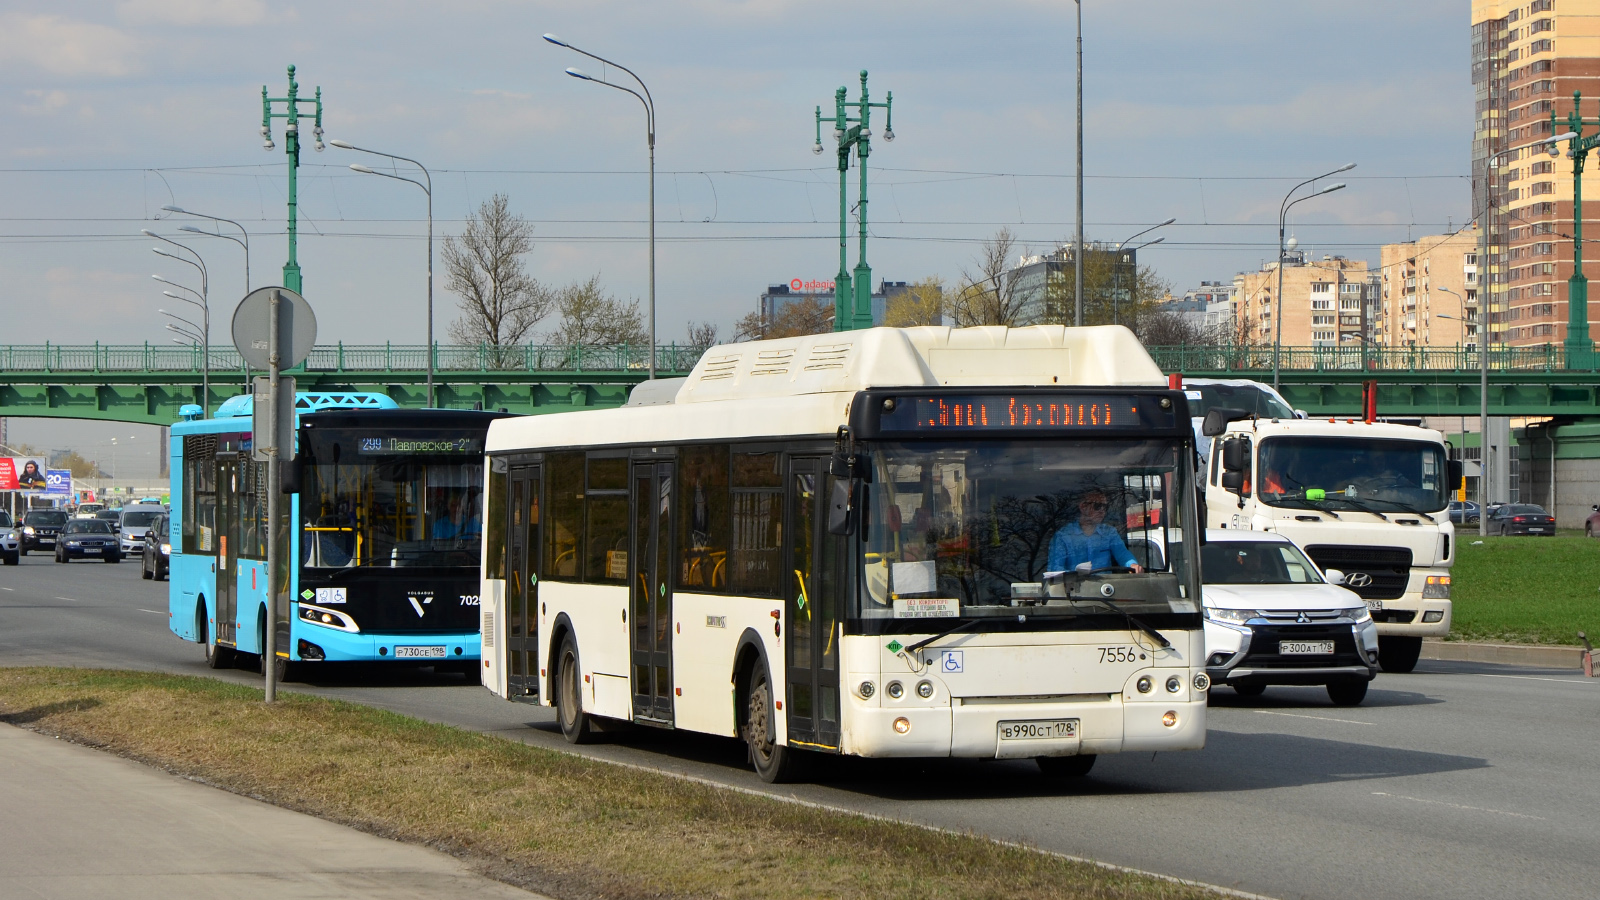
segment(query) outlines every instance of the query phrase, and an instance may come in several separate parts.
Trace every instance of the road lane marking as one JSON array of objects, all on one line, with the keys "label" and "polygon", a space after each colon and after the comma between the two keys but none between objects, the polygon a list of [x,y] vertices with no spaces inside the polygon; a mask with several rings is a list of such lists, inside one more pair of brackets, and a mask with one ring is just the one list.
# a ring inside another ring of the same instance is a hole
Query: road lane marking
[{"label": "road lane marking", "polygon": [[1486,808],[1463,805],[1441,801],[1418,798],[1402,795],[1391,794],[1384,792],[1373,792],[1373,795],[1433,805],[1440,805],[1460,810],[1479,811],[1519,818],[1545,821],[1544,817]]},{"label": "road lane marking", "polygon": [[145,609],[143,608],[136,608],[140,611],[149,613],[154,614],[161,615],[166,614],[162,611]]},{"label": "road lane marking", "polygon": [[1505,678],[1525,680],[1535,680],[1558,683],[1591,684],[1597,683],[1595,681],[1583,679],[1564,679],[1527,676],[1503,675],[1499,674],[1479,673],[1475,673],[1482,677]]},{"label": "road lane marking", "polygon": [[68,597],[58,596],[53,598],[54,599],[63,600],[71,602],[82,602],[77,599]]},{"label": "road lane marking", "polygon": [[10,592],[14,591],[15,589],[7,587],[0,587],[0,590],[2,590]]},{"label": "road lane marking", "polygon": [[1346,724],[1369,725],[1373,725],[1377,723],[1352,720],[1347,720],[1329,717],[1311,715],[1287,713],[1262,710],[1255,710],[1256,713],[1261,714],[1284,716],[1334,722]]}]

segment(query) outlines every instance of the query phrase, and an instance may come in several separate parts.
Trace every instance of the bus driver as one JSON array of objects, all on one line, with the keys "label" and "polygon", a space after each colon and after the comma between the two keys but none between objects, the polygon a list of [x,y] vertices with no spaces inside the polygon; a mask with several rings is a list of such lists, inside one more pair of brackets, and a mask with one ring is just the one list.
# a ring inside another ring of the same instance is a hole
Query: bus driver
[{"label": "bus driver", "polygon": [[1105,493],[1098,489],[1090,489],[1078,502],[1079,517],[1059,530],[1051,540],[1047,559],[1046,574],[1072,570],[1088,572],[1120,565],[1138,573],[1144,571],[1119,534],[1113,527],[1104,523],[1105,513],[1108,505]]}]

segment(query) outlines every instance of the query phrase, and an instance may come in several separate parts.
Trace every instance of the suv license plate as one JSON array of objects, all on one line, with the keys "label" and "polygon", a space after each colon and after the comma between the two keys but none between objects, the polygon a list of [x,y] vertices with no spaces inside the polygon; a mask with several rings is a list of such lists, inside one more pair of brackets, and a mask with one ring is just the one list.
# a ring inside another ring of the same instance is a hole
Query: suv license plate
[{"label": "suv license plate", "polygon": [[1334,641],[1280,641],[1279,649],[1280,655],[1330,655],[1334,653]]},{"label": "suv license plate", "polygon": [[1034,740],[1045,739],[1053,740],[1077,739],[1079,719],[1047,719],[1045,720],[1001,721],[998,725],[1000,741]]},{"label": "suv license plate", "polygon": [[396,658],[446,658],[445,646],[396,646],[394,654]]}]

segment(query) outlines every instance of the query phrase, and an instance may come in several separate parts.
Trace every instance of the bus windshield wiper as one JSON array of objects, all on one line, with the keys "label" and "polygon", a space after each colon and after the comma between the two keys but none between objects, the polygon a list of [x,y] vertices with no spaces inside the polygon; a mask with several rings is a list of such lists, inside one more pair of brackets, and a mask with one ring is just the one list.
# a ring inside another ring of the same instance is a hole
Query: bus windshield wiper
[{"label": "bus windshield wiper", "polygon": [[1130,625],[1146,634],[1163,649],[1171,647],[1171,642],[1149,625],[1126,611],[1100,598],[1085,598],[1091,602],[1099,603],[1109,610],[1121,615]]},{"label": "bus windshield wiper", "polygon": [[982,619],[969,619],[938,634],[906,647],[904,652],[914,655],[921,650],[934,642],[951,635],[977,626],[981,623]]}]

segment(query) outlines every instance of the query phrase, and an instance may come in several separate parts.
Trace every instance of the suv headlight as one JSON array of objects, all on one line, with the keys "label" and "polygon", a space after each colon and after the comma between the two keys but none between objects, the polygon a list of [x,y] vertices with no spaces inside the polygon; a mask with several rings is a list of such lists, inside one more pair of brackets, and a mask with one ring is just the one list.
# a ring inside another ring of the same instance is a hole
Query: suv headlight
[{"label": "suv headlight", "polygon": [[1253,609],[1227,609],[1206,607],[1205,612],[1207,617],[1218,621],[1243,624],[1258,616],[1258,611]]},{"label": "suv headlight", "polygon": [[1340,611],[1342,615],[1350,619],[1358,624],[1371,621],[1370,611],[1367,606],[1363,605],[1362,606],[1343,609]]},{"label": "suv headlight", "polygon": [[31,526],[26,526],[22,529],[23,533],[29,535],[33,535],[36,533],[34,527],[30,525]]}]

